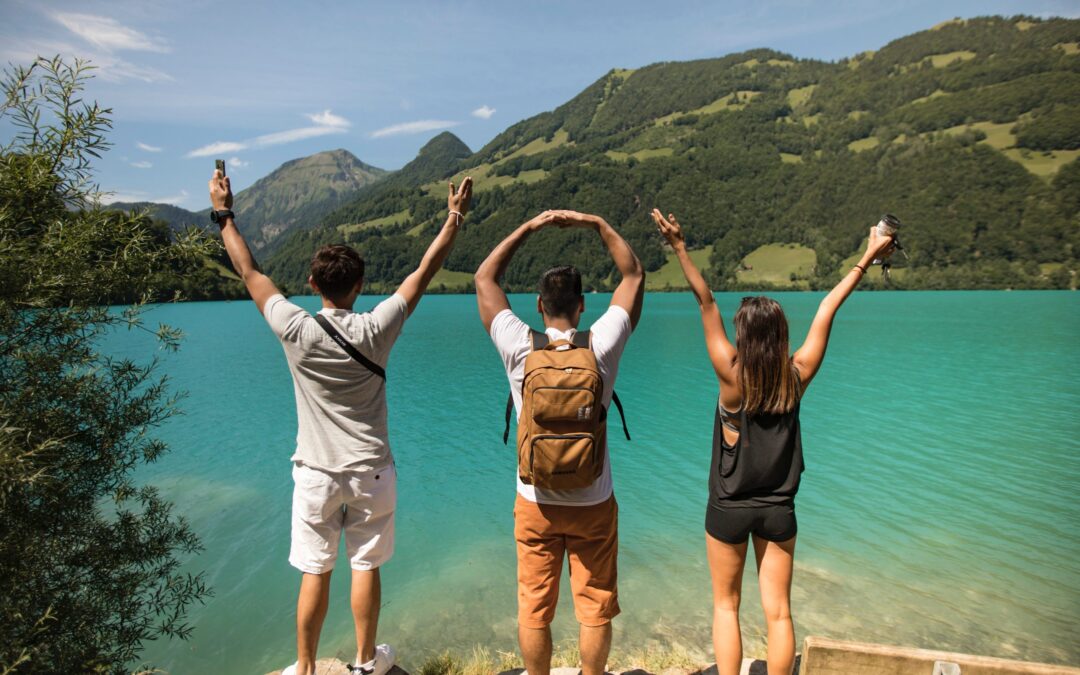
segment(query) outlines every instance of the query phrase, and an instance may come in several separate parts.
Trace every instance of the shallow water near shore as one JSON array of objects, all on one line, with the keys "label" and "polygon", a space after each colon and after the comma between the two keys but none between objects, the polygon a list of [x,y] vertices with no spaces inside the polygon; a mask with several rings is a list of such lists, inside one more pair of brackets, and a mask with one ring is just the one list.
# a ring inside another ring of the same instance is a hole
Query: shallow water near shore
[{"label": "shallow water near shore", "polygon": [[[798,641],[809,634],[1072,664],[1080,662],[1080,502],[1075,489],[1080,476],[1080,352],[1080,294],[1066,292],[856,293],[839,313],[823,370],[804,399],[802,417],[807,467],[796,506],[800,526],[792,601]],[[162,355],[162,372],[188,394],[183,414],[160,431],[173,451],[139,476],[161,487],[202,537],[206,550],[186,566],[205,571],[216,595],[190,613],[191,640],[151,643],[144,660],[172,673],[262,673],[283,667],[294,659],[294,608],[299,576],[287,563],[295,416],[292,385],[280,346],[250,302],[159,305],[147,319],[180,327],[187,335],[180,353]],[[400,473],[396,555],[384,569],[380,639],[394,644],[406,669],[443,650],[469,651],[475,643],[506,652],[515,649],[515,560],[512,533],[515,457],[500,441],[507,384],[499,359],[479,323],[473,296],[429,296],[406,325],[388,366],[391,440]],[[676,645],[710,661],[710,583],[705,563],[703,522],[716,380],[707,360],[696,306],[689,293],[647,295],[642,321],[627,347],[617,383],[634,441],[611,434],[612,465],[620,514],[620,601],[624,612],[615,622],[615,652]],[[351,658],[354,648],[346,567],[339,565],[319,655]],[[752,563],[747,565],[742,610],[747,655],[761,653],[764,629]],[[801,342],[822,293],[775,294],[788,312],[795,343]],[[108,351],[147,359],[155,346],[138,334],[110,336]],[[566,583],[554,629],[557,643],[577,634]],[[538,324],[533,295],[510,297],[522,317]],[[585,325],[607,307],[609,295],[587,295]],[[742,294],[717,294],[728,325]],[[361,296],[356,309],[368,310],[379,298]],[[298,303],[314,311],[319,300],[306,296]]]}]

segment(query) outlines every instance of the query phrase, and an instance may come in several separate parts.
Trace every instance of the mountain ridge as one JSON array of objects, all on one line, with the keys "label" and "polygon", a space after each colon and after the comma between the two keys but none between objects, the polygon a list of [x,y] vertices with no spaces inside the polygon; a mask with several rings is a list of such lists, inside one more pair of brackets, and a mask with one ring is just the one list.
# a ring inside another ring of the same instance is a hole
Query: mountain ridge
[{"label": "mountain ridge", "polygon": [[[878,49],[835,62],[800,59],[773,49],[754,49],[713,59],[653,64],[634,70],[611,70],[561,106],[513,124],[450,173],[411,192],[389,195],[366,191],[349,203],[350,221],[366,227],[342,231],[340,222],[325,222],[300,240],[282,242],[282,250],[345,238],[373,258],[393,250],[395,262],[372,270],[371,283],[393,285],[406,273],[442,220],[446,180],[475,176],[474,211],[445,267],[469,273],[511,228],[544,208],[567,207],[599,213],[622,229],[650,272],[672,262],[647,215],[653,204],[679,214],[693,249],[712,248],[706,273],[716,288],[823,288],[831,285],[860,245],[867,229],[884,211],[897,212],[907,224],[904,240],[911,254],[910,270],[893,273],[894,287],[1068,287],[1075,284],[1078,222],[1071,205],[1080,199],[1080,130],[1069,120],[1080,119],[1080,20],[985,17],[947,23],[894,40]],[[512,264],[505,279],[511,288],[530,289],[546,261],[578,264],[590,288],[611,288],[613,268],[585,232],[542,232],[528,244],[538,252]],[[283,270],[272,255],[267,266],[289,284],[301,269]],[[787,267],[768,268],[776,257],[791,259]],[[761,255],[784,252],[763,264]]]}]

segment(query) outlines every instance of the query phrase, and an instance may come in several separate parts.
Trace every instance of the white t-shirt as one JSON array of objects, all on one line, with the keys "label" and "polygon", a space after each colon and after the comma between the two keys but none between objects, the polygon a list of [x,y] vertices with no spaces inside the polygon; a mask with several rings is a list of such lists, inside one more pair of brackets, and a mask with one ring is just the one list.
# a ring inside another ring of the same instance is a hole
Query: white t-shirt
[{"label": "white t-shirt", "polygon": [[[621,355],[632,329],[629,316],[623,308],[613,304],[591,327],[591,342],[603,383],[602,405],[609,409]],[[524,362],[531,349],[531,329],[508,308],[498,313],[492,322],[490,334],[507,372],[516,413],[520,415],[524,374]],[[585,506],[601,503],[609,498],[613,490],[610,463],[605,436],[604,464],[601,476],[591,485],[585,488],[566,490],[554,490],[539,488],[524,483],[517,476],[517,492],[529,501],[547,504]],[[565,333],[555,328],[547,327],[545,332],[552,341],[562,339],[570,340],[577,331],[572,329]],[[609,414],[609,429],[612,422]]]},{"label": "white t-shirt", "polygon": [[[271,297],[264,307],[264,315],[271,328],[281,341],[293,379],[298,421],[297,444],[292,460],[313,468],[330,472],[379,470],[392,461],[388,435],[385,381],[351,358],[305,310],[278,294]],[[349,310],[324,308],[319,310],[359,352],[375,363],[385,368],[393,345],[408,315],[407,303],[401,295],[395,294],[380,302],[371,312],[357,313]]]}]

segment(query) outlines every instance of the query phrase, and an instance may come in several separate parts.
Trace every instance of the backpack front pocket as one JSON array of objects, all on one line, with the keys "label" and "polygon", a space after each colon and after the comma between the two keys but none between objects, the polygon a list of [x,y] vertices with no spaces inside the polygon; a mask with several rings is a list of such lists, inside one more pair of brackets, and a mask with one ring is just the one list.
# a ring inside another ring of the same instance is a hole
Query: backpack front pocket
[{"label": "backpack front pocket", "polygon": [[595,417],[595,395],[593,389],[582,387],[539,387],[533,390],[533,403],[532,407],[533,419],[540,424],[575,422],[590,423]]},{"label": "backpack front pocket", "polygon": [[596,465],[595,440],[592,434],[583,433],[579,434],[546,434],[533,436],[529,462],[533,484],[538,487],[550,489],[574,489],[587,487],[594,482],[596,475]]}]

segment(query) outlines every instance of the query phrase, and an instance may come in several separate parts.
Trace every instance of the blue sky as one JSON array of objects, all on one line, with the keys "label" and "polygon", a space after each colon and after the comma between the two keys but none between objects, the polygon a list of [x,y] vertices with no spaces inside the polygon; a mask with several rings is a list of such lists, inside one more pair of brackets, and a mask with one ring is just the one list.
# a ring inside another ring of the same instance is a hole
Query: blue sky
[{"label": "blue sky", "polygon": [[[26,64],[36,55],[66,54],[90,58],[100,67],[87,95],[114,110],[113,148],[96,165],[98,182],[117,199],[165,201],[195,210],[206,206],[205,183],[216,157],[228,159],[235,189],[242,189],[289,159],[341,147],[378,168],[399,169],[434,135],[449,128],[476,151],[509,125],[565,102],[613,67],[633,68],[656,62],[708,58],[757,47],[770,47],[801,57],[835,60],[869,49],[950,18],[997,14],[1080,16],[1080,0],[982,0],[978,1],[788,0],[744,2],[445,2],[423,1],[345,2],[61,1],[0,0],[0,61]],[[10,125],[0,125],[0,141],[10,139]]]}]

